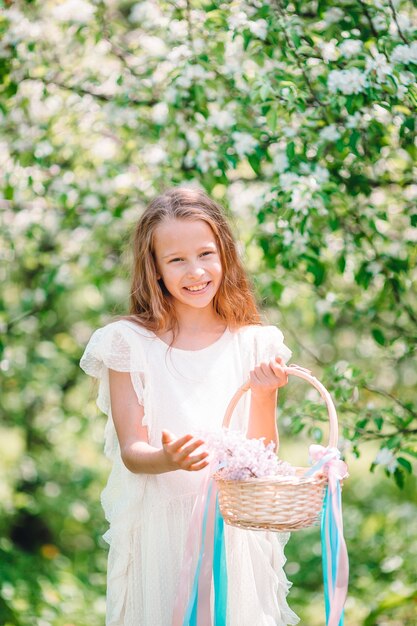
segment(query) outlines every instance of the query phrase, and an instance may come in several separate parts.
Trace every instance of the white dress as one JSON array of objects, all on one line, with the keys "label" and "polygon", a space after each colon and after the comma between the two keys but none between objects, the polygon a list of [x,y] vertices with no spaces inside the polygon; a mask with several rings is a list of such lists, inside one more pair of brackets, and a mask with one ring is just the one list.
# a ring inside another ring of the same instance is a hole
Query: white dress
[{"label": "white dress", "polygon": [[[108,376],[108,368],[129,373],[139,403],[144,406],[143,424],[147,425],[150,445],[161,448],[161,430],[166,428],[178,436],[203,430],[220,429],[227,405],[235,390],[247,379],[249,372],[256,364],[278,354],[287,361],[292,352],[284,345],[282,332],[272,326],[247,326],[233,332],[228,329],[215,343],[203,349],[193,351],[170,348],[153,333],[127,320],[119,320],[95,331],[90,339],[80,363],[83,370],[100,381],[97,405],[108,417],[105,433],[105,453],[114,463],[101,499],[109,529],[103,537],[109,543],[106,626],[170,626],[174,602],[193,503],[205,472],[178,471],[156,475],[132,474],[123,464],[111,413]],[[286,626],[298,623],[298,618],[287,604],[286,598],[290,585],[283,569],[285,559],[283,550],[290,534],[248,531],[226,526],[226,548],[228,572],[228,626]],[[250,401],[248,392],[235,409],[231,427],[245,429]]]}]

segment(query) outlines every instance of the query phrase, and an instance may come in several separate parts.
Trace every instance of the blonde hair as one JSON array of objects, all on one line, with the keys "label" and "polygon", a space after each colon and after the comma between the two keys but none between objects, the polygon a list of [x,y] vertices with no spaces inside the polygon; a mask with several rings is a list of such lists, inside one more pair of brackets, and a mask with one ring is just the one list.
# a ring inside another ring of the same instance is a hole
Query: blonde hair
[{"label": "blonde hair", "polygon": [[161,331],[172,330],[174,337],[178,329],[178,322],[170,296],[157,272],[154,250],[154,234],[157,227],[163,222],[170,219],[193,220],[203,220],[209,225],[215,237],[222,265],[223,277],[218,290],[213,299],[214,311],[231,327],[237,328],[249,324],[260,324],[260,317],[250,284],[237,251],[236,243],[221,207],[202,190],[188,187],[173,187],[157,196],[147,207],[137,223],[133,240],[133,268],[130,299],[130,314],[128,318],[140,324],[151,331]]}]

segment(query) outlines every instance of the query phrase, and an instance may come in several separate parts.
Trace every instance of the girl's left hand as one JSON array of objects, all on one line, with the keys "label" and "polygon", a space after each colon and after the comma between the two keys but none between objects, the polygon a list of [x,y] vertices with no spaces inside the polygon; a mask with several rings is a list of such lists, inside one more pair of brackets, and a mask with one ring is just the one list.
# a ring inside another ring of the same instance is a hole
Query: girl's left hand
[{"label": "girl's left hand", "polygon": [[279,356],[277,356],[268,362],[262,362],[250,372],[250,384],[252,394],[261,395],[268,394],[287,384],[288,380],[288,377],[284,369],[285,364],[283,358]]}]

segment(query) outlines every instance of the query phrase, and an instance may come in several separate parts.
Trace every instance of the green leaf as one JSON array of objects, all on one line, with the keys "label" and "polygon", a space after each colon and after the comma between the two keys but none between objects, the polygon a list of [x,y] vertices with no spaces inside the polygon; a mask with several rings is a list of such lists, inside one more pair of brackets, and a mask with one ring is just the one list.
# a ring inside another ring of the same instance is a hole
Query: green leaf
[{"label": "green leaf", "polygon": [[281,283],[277,281],[273,281],[270,286],[273,295],[276,299],[278,302],[284,289],[284,285]]},{"label": "green leaf", "polygon": [[277,123],[278,115],[277,107],[273,105],[269,110],[266,116],[267,123],[269,128],[271,132],[275,132],[277,127]]},{"label": "green leaf", "polygon": [[411,463],[406,459],[402,457],[397,457],[397,460],[400,465],[405,468],[407,472],[411,474],[413,469],[413,467]]},{"label": "green leaf", "polygon": [[292,141],[288,143],[286,147],[286,153],[289,160],[291,163],[294,159],[295,155],[295,145],[293,141]]},{"label": "green leaf", "polygon": [[378,328],[374,328],[370,331],[373,337],[377,343],[383,346],[386,345],[386,339],[382,331]]},{"label": "green leaf", "polygon": [[349,145],[353,153],[359,156],[359,153],[357,149],[357,144],[361,136],[358,130],[353,130],[349,138]]},{"label": "green leaf", "polygon": [[14,188],[9,184],[7,184],[4,189],[4,196],[6,200],[13,200],[14,194]]},{"label": "green leaf", "polygon": [[290,30],[290,32],[289,34],[292,41],[297,49],[299,48],[301,44],[301,40],[299,35],[298,34],[295,30]]},{"label": "green leaf", "polygon": [[405,480],[405,475],[403,470],[399,468],[395,468],[397,469],[394,472],[394,478],[397,485],[400,489],[403,489]]},{"label": "green leaf", "polygon": [[342,254],[338,257],[337,261],[337,265],[340,272],[341,273],[343,273],[345,269],[346,265],[346,258],[344,254]]},{"label": "green leaf", "polygon": [[249,163],[256,174],[259,175],[261,174],[260,160],[258,155],[256,154],[249,154],[247,158]]},{"label": "green leaf", "polygon": [[297,434],[301,432],[304,429],[305,425],[301,420],[294,420],[291,426],[291,430],[293,434]]},{"label": "green leaf", "polygon": [[407,454],[415,458],[417,458],[417,449],[415,448],[411,448],[407,447],[402,449],[402,452]]},{"label": "green leaf", "polygon": [[385,420],[381,417],[376,417],[378,418],[374,418],[374,420],[373,420],[377,427],[378,431],[381,431],[384,421]]},{"label": "green leaf", "polygon": [[321,443],[323,439],[323,433],[321,429],[317,427],[313,427],[315,428],[310,429],[309,433],[316,443]]},{"label": "green leaf", "polygon": [[265,81],[261,86],[258,93],[261,100],[262,101],[263,101],[267,100],[271,93],[271,88],[269,83]]},{"label": "green leaf", "polygon": [[398,434],[391,437],[386,441],[385,446],[389,448],[389,449],[393,449],[397,447],[401,444],[402,439],[401,435]]}]

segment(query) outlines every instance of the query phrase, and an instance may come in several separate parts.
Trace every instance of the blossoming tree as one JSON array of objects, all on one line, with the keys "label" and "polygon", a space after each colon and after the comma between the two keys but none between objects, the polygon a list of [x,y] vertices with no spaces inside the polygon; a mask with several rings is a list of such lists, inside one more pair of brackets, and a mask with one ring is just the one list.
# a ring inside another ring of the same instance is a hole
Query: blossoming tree
[{"label": "blossoming tree", "polygon": [[[0,177],[2,226],[0,237],[3,288],[0,321],[6,339],[1,359],[5,427],[25,430],[24,450],[18,458],[19,481],[47,481],[29,459],[41,459],[49,446],[58,452],[57,475],[66,476],[72,455],[60,437],[72,440],[87,427],[78,373],[78,358],[93,328],[107,320],[109,313],[123,313],[128,296],[127,273],[119,268],[130,228],[144,204],[169,184],[201,184],[229,209],[237,223],[258,294],[270,321],[280,324],[300,364],[310,366],[333,393],[342,419],[341,448],[359,455],[363,441],[379,442],[372,468],[380,464],[401,486],[417,454],[417,409],[413,393],[416,383],[416,246],[417,236],[416,133],[417,73],[416,8],[406,0],[270,1],[146,0],[139,2],[108,0],[68,0],[44,2],[5,2],[0,18]],[[321,442],[323,417],[314,398],[300,399],[285,402],[284,425]],[[77,507],[78,522],[88,513]]]}]

